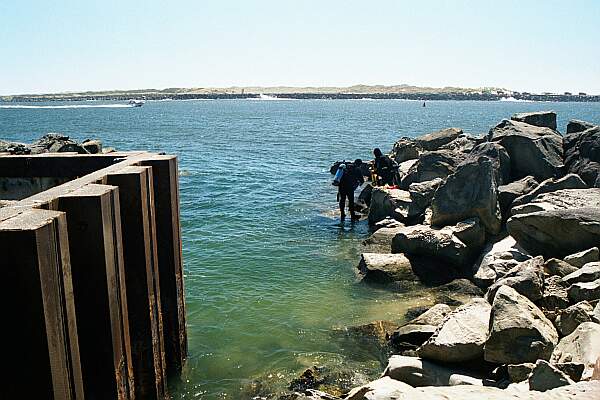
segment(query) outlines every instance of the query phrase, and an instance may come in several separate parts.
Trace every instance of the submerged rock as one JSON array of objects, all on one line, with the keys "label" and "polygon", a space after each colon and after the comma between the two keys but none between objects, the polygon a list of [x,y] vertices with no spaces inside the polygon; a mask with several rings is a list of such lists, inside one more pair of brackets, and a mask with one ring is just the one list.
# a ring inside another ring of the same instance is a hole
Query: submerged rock
[{"label": "submerged rock", "polygon": [[391,254],[369,253],[363,253],[358,267],[359,273],[363,281],[375,283],[386,283],[405,280],[410,281],[416,281],[417,277],[413,272],[410,262],[403,254]]},{"label": "submerged rock", "polygon": [[558,335],[553,325],[535,305],[527,298],[508,286],[501,286],[497,291],[493,300],[490,319],[490,333],[484,348],[484,359],[490,362],[516,364],[528,362],[534,362],[539,359],[548,360],[552,354],[554,348],[558,342]]}]

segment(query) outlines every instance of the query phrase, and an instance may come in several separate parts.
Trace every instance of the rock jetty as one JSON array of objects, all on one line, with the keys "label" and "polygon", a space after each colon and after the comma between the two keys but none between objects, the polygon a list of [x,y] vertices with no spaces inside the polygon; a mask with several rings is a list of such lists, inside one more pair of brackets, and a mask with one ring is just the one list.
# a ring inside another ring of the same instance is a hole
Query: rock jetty
[{"label": "rock jetty", "polygon": [[61,133],[48,133],[30,144],[0,140],[0,153],[8,153],[14,155],[22,155],[48,153],[60,153],[71,152],[81,154],[103,154],[113,152],[115,149],[103,147],[101,141],[97,139],[87,139],[80,143]]},{"label": "rock jetty", "polygon": [[600,399],[600,181],[600,127],[588,122],[575,120],[568,123],[566,136],[557,131],[556,113],[550,111],[517,114],[491,128],[488,134],[480,137],[467,136],[459,128],[448,128],[417,138],[400,138],[389,155],[399,163],[398,187],[370,187],[369,222],[374,233],[365,242],[358,270],[364,281],[375,281],[392,286],[394,281],[414,279],[428,285],[477,286],[479,291],[471,291],[472,299],[464,304],[438,304],[386,335],[390,348],[394,349],[381,378],[358,387],[340,397],[313,390],[294,394],[296,399],[489,399]]}]

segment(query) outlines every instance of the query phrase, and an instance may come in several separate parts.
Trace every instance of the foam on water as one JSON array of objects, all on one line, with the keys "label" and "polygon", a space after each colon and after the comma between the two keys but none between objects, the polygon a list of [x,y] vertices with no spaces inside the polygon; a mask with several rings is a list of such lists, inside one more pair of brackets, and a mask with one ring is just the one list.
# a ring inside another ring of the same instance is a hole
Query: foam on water
[{"label": "foam on water", "polygon": [[96,105],[86,104],[62,105],[14,105],[0,104],[0,109],[72,109],[95,108],[134,108],[134,105],[124,104],[100,104]]}]

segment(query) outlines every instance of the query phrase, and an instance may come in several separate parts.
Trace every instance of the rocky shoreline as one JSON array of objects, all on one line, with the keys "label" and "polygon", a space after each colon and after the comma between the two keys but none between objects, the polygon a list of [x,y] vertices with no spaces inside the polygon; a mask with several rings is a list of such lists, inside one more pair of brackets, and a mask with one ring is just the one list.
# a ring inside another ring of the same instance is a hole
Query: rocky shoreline
[{"label": "rocky shoreline", "polygon": [[[400,328],[387,321],[378,321],[358,329],[363,335],[378,338],[391,354],[381,378],[336,396],[321,391],[317,380],[296,390],[284,399],[482,399],[539,399],[600,398],[600,126],[577,120],[570,121],[564,135],[557,131],[555,112],[517,114],[493,127],[485,137],[470,137],[457,128],[449,128],[416,138],[400,138],[389,155],[400,164],[399,188],[367,186],[359,197],[368,209],[368,220],[374,232],[363,244],[363,251],[357,270],[363,282],[385,285],[392,290],[399,285],[417,282],[450,294],[428,309],[418,309]],[[465,294],[468,299],[456,300],[457,293]]]}]

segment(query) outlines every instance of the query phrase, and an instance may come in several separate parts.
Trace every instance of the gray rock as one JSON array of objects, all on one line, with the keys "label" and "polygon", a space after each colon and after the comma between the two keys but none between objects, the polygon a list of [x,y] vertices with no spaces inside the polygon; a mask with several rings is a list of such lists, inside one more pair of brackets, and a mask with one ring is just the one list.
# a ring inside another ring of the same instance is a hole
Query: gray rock
[{"label": "gray rock", "polygon": [[559,363],[553,364],[555,367],[564,373],[568,376],[574,381],[576,382],[580,381],[585,368],[585,366],[583,363],[571,362],[566,362],[564,363]]},{"label": "gray rock", "polygon": [[511,162],[511,174],[514,180],[530,175],[539,181],[554,177],[562,176],[564,167],[563,160],[562,137],[551,128],[539,127],[516,121],[503,120],[500,124],[490,130],[488,137],[491,141],[500,143],[508,152]]},{"label": "gray rock", "polygon": [[494,174],[497,185],[502,185],[510,181],[510,158],[506,149],[497,143],[493,142],[483,142],[474,147],[471,152],[467,155],[466,159],[459,164],[459,166],[465,164],[478,163],[481,157],[487,158],[493,163]]},{"label": "gray rock", "polygon": [[415,349],[429,339],[440,323],[443,321],[444,317],[452,311],[448,305],[444,304],[436,304],[424,313],[399,328],[390,335],[390,344],[397,350]]},{"label": "gray rock", "polygon": [[556,131],[557,127],[556,118],[556,112],[552,111],[542,111],[538,112],[520,113],[514,114],[510,120],[522,122],[532,125],[540,127],[546,127]]},{"label": "gray rock", "polygon": [[392,241],[394,236],[405,228],[404,225],[396,221],[396,224],[386,226],[377,230],[369,237],[362,242],[362,251],[370,253],[390,253]]},{"label": "gray rock", "polygon": [[567,308],[559,312],[555,321],[555,326],[561,336],[566,336],[570,334],[582,323],[592,321],[593,310],[593,306],[586,301],[582,301]]},{"label": "gray rock", "polygon": [[447,144],[444,145],[439,148],[441,150],[448,150],[457,151],[465,153],[469,153],[476,145],[483,140],[474,137],[463,134]]},{"label": "gray rock", "polygon": [[577,268],[566,262],[562,260],[554,258],[551,258],[545,262],[544,266],[544,270],[547,274],[552,275],[556,275],[562,278],[563,277],[577,271]]},{"label": "gray rock", "polygon": [[600,279],[594,281],[590,282],[585,282],[575,283],[570,286],[568,290],[568,294],[570,299],[574,302],[578,302],[586,300],[589,301],[600,300]]},{"label": "gray rock", "polygon": [[478,260],[474,265],[473,270],[473,282],[481,288],[486,288],[493,284],[496,280],[505,276],[507,272],[521,262],[531,258],[523,249],[519,247],[514,239],[510,235],[496,241],[489,243],[482,252]]},{"label": "gray rock", "polygon": [[595,126],[584,131],[570,134],[564,137],[563,142],[565,153],[565,162],[568,172],[577,173],[589,187],[600,187],[600,126]]},{"label": "gray rock", "polygon": [[481,249],[485,241],[485,232],[478,219],[472,219],[458,223],[454,226],[448,226],[440,229],[436,229],[426,225],[417,225],[399,229],[392,241],[392,253],[403,253],[409,257],[414,256],[424,256],[432,260],[436,260],[454,267],[459,271],[470,273],[470,266],[466,272],[465,267],[470,265]]},{"label": "gray rock", "polygon": [[502,286],[497,291],[493,301],[490,319],[490,332],[484,348],[484,357],[486,361],[497,363],[507,363],[516,364],[535,361],[539,359],[549,360],[554,348],[558,342],[558,335],[553,325],[531,301],[508,286]]},{"label": "gray rock", "polygon": [[589,262],[579,269],[563,277],[562,279],[564,283],[570,285],[574,283],[581,282],[590,282],[595,280],[600,279],[600,262]]},{"label": "gray rock", "polygon": [[551,365],[546,361],[542,360],[538,360],[529,378],[529,389],[542,392],[559,387],[576,383],[568,377],[568,376],[558,369]]},{"label": "gray rock", "polygon": [[538,186],[538,182],[531,176],[528,176],[517,181],[504,185],[498,186],[498,199],[502,215],[504,220],[508,219],[510,212],[509,212],[515,199],[521,196],[528,194]]},{"label": "gray rock", "polygon": [[584,189],[562,189],[554,192],[544,193],[537,196],[527,204],[516,206],[512,208],[512,215],[541,211],[545,211],[580,208],[587,207],[600,207],[600,188],[586,188]]},{"label": "gray rock", "polygon": [[543,266],[544,262],[543,257],[539,256],[522,262],[506,273],[504,277],[498,280],[490,286],[486,294],[486,297],[490,303],[493,302],[496,293],[501,286],[508,286],[515,290],[520,294],[526,297],[533,302],[542,298],[544,285],[544,271]]},{"label": "gray rock", "polygon": [[411,169],[418,161],[418,159],[411,159],[413,160],[408,160],[403,162],[398,165],[398,176],[399,180],[401,180],[408,174]]},{"label": "gray rock", "polygon": [[483,347],[487,338],[491,307],[489,303],[483,299],[477,298],[449,313],[433,334],[417,351],[420,357],[427,359],[445,362],[461,362],[480,358],[483,353]]},{"label": "gray rock", "polygon": [[600,260],[600,252],[598,247],[594,247],[568,256],[563,260],[575,267],[579,268],[590,262],[596,262]]},{"label": "gray rock", "polygon": [[400,187],[407,190],[411,183],[429,181],[438,178],[444,179],[449,175],[455,172],[457,165],[466,157],[464,153],[447,150],[440,150],[423,153],[419,158],[417,162],[413,164],[407,174],[402,178]]},{"label": "gray rock", "polygon": [[432,201],[432,224],[442,226],[456,223],[467,218],[478,217],[485,227],[486,231],[492,234],[498,234],[501,228],[501,216],[497,200],[497,186],[494,165],[489,158],[482,156],[475,162],[460,165],[457,171],[448,177],[444,183],[438,188]]},{"label": "gray rock", "polygon": [[507,371],[509,379],[512,383],[516,383],[521,382],[527,380],[535,365],[534,363],[522,363],[520,364],[511,364],[507,365]]},{"label": "gray rock", "polygon": [[430,133],[416,138],[415,142],[422,148],[429,151],[433,151],[453,141],[463,133],[462,129],[456,128],[447,128],[442,130]]},{"label": "gray rock", "polygon": [[370,207],[372,195],[373,187],[371,184],[366,184],[362,190],[361,191],[358,197],[358,203],[363,203],[366,207]]},{"label": "gray rock", "polygon": [[410,192],[397,189],[389,189],[381,187],[376,187],[372,189],[371,203],[369,213],[369,224],[373,225],[387,217],[390,217],[399,221],[403,222],[408,220],[409,210],[411,203]]},{"label": "gray rock", "polygon": [[542,298],[536,303],[547,310],[559,310],[568,307],[570,301],[569,300],[568,293],[562,282],[561,277],[556,275],[552,275],[544,278],[544,289]]},{"label": "gray rock", "polygon": [[82,146],[88,153],[93,154],[101,154],[102,152],[102,142],[99,140],[85,139],[81,144]]},{"label": "gray rock", "polygon": [[418,158],[421,150],[420,146],[413,139],[409,138],[402,138],[396,142],[393,147],[390,156],[399,164],[409,160],[416,159]]},{"label": "gray rock", "polygon": [[568,121],[566,133],[568,134],[582,132],[588,129],[592,128],[596,126],[592,123],[585,121],[573,119],[573,120]]},{"label": "gray rock", "polygon": [[469,384],[483,386],[481,374],[476,373],[456,366],[448,366],[433,362],[420,358],[395,355],[389,358],[389,362],[382,375],[407,384],[413,387],[438,386],[455,386],[460,379],[460,384]]},{"label": "gray rock", "polygon": [[403,254],[391,254],[369,253],[363,253],[358,266],[359,274],[364,282],[381,283],[385,283],[397,281],[415,281],[418,279],[413,272],[410,262]]},{"label": "gray rock", "polygon": [[553,351],[550,361],[553,364],[572,362],[585,364],[585,368],[581,378],[585,380],[591,377],[593,372],[595,363],[600,356],[600,324],[589,322],[584,322],[577,327],[574,332],[567,336],[563,337]]},{"label": "gray rock", "polygon": [[409,209],[409,213],[414,216],[423,214],[426,208],[430,206],[435,193],[438,188],[444,181],[440,178],[436,178],[430,181],[414,183],[409,186],[409,191],[412,202],[411,208]]},{"label": "gray rock", "polygon": [[[522,247],[533,254],[540,254],[547,258],[561,258],[573,253],[592,247],[600,243],[600,208],[596,206],[589,206],[540,211],[520,214],[512,216],[507,223],[508,232],[513,236]],[[589,203],[594,203],[594,199],[589,199]]]},{"label": "gray rock", "polygon": [[387,400],[400,399],[413,388],[407,384],[391,378],[387,376],[378,379],[367,384],[353,389],[345,396],[344,400]]},{"label": "gray rock", "polygon": [[595,307],[594,310],[593,315],[596,321],[596,322],[600,323],[600,302],[598,302]]},{"label": "gray rock", "polygon": [[537,197],[543,194],[566,189],[585,189],[588,187],[579,176],[575,174],[570,174],[558,179],[550,178],[544,181],[528,193],[514,199],[512,207],[515,207],[532,202]]}]

